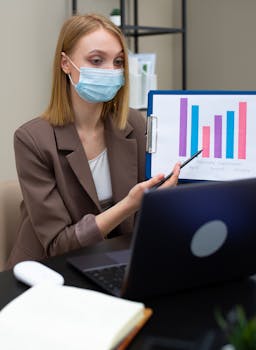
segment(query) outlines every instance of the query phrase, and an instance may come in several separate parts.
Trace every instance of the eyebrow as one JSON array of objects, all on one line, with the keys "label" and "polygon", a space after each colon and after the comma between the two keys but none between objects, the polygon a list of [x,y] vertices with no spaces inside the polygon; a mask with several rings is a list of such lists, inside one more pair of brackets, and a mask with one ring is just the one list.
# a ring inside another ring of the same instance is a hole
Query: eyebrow
[{"label": "eyebrow", "polygon": [[[89,55],[94,54],[98,54],[96,53],[101,54],[106,54],[108,53],[99,49],[96,49],[91,51],[87,54],[91,54]],[[116,54],[117,55],[125,53],[124,52],[123,48],[121,51]]]}]

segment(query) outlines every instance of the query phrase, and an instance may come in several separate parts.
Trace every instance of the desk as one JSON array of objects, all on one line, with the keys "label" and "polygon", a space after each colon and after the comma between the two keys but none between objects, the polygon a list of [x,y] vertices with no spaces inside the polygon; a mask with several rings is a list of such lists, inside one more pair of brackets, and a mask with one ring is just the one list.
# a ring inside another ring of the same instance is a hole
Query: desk
[{"label": "desk", "polygon": [[[137,336],[129,347],[129,350],[151,350],[184,349],[180,347],[150,347],[146,345],[150,338],[154,336],[157,341],[164,341],[165,338],[180,339],[188,343],[205,340],[205,335],[214,334],[215,341],[213,347],[202,347],[202,349],[220,349],[220,345],[224,343],[214,317],[214,310],[218,307],[224,312],[229,311],[233,306],[238,304],[243,305],[249,317],[256,314],[256,282],[253,277],[243,280],[214,286],[194,289],[195,290],[176,293],[169,296],[155,298],[146,301],[145,304],[153,308],[153,316]],[[47,259],[44,263],[60,273],[64,276],[66,284],[79,287],[100,290],[93,284],[66,262],[67,257],[73,255],[79,255],[84,252],[100,252],[126,248],[130,245],[130,236],[122,236],[117,238],[104,241],[92,247],[86,248],[68,254]],[[14,278],[12,271],[0,272],[0,308],[1,308],[28,288]]]}]

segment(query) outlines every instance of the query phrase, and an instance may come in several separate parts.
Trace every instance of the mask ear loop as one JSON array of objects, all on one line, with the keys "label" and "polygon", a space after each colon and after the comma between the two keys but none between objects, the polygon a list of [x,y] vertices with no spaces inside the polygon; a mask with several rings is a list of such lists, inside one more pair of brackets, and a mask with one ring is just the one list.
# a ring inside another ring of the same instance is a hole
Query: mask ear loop
[{"label": "mask ear loop", "polygon": [[63,52],[60,54],[64,57],[66,57],[73,66],[76,70],[77,69],[78,72],[80,72],[80,70],[77,66],[65,52]]},{"label": "mask ear loop", "polygon": [[[77,70],[80,74],[80,70],[76,65],[65,52],[61,52],[61,54],[62,56],[67,58],[74,68],[77,69]],[[73,81],[70,73],[69,72],[68,76],[72,85],[75,86],[77,85],[73,82]]]}]

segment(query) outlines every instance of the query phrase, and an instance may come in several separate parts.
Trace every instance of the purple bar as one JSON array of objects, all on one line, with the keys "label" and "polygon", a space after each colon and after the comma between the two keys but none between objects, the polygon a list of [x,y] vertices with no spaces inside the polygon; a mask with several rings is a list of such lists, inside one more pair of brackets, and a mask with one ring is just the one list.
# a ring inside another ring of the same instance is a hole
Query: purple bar
[{"label": "purple bar", "polygon": [[179,156],[186,156],[187,136],[187,109],[188,99],[186,98],[181,98],[180,101],[180,125],[179,144]]},{"label": "purple bar", "polygon": [[222,116],[220,115],[215,115],[214,118],[214,157],[217,158],[221,158],[222,156]]}]

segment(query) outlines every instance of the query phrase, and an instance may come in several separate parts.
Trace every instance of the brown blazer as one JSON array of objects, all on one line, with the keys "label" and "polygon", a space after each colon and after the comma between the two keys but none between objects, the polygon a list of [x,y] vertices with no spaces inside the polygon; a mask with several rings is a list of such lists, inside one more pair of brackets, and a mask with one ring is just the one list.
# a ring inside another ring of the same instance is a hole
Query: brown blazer
[{"label": "brown blazer", "polygon": [[[100,205],[86,155],[73,123],[62,127],[54,127],[42,118],[38,117],[26,123],[16,130],[14,137],[14,145],[17,171],[24,199],[21,205],[21,219],[17,234],[16,243],[12,251],[6,268],[10,268],[16,263],[23,260],[40,260],[46,257],[56,255],[94,243],[102,239],[93,217],[102,211]],[[105,122],[105,137],[108,153],[114,203],[119,201],[126,196],[129,190],[137,183],[145,179],[145,119],[138,111],[130,109],[126,130],[119,130],[115,128],[110,115]],[[121,224],[118,228],[120,234],[132,232],[134,217],[130,217]],[[84,222],[86,233],[84,242],[78,241],[75,231],[75,224]]]}]

